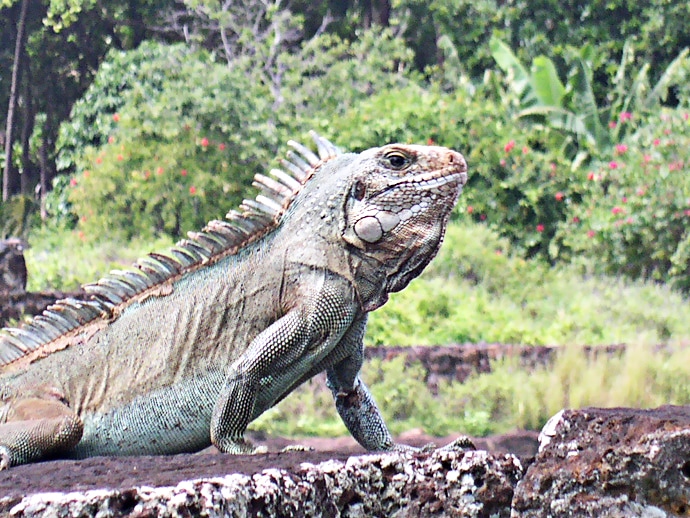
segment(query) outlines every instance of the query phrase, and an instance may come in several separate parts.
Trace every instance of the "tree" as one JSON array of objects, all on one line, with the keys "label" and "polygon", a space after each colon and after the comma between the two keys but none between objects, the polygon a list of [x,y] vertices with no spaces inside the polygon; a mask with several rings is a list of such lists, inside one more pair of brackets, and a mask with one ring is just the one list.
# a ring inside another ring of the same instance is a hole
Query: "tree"
[{"label": "tree", "polygon": [[5,164],[3,176],[3,202],[7,201],[11,192],[13,180],[12,154],[14,121],[14,114],[17,103],[17,94],[19,79],[19,75],[22,69],[23,59],[24,32],[26,24],[26,18],[29,0],[22,0],[21,8],[19,18],[17,25],[15,47],[8,109],[5,136]]}]

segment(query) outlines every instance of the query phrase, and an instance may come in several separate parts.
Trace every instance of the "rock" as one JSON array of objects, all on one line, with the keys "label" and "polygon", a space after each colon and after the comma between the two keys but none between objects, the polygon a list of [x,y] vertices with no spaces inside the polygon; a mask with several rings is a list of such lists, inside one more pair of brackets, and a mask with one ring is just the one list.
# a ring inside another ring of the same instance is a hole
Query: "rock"
[{"label": "rock", "polygon": [[390,516],[405,517],[409,516],[508,517],[515,486],[522,475],[522,467],[518,459],[511,455],[495,456],[485,451],[464,451],[456,449],[439,449],[428,452],[394,452],[353,456],[346,460],[329,460],[316,464],[304,463],[293,469],[268,468],[253,474],[238,473],[179,482],[176,486],[158,487],[134,486],[127,489],[97,489],[65,493],[41,493],[20,497],[6,497],[0,500],[0,513],[20,517],[49,516],[256,516],[349,516],[353,517]]},{"label": "rock", "polygon": [[644,410],[621,408],[604,409],[594,408],[562,411],[548,422],[540,437],[540,450],[518,485],[513,503],[513,516],[522,518],[576,516],[617,517],[647,517],[688,516],[690,512],[690,406],[664,406],[656,409]]},{"label": "rock", "polygon": [[27,270],[23,252],[27,247],[27,243],[23,240],[18,238],[0,239],[0,293],[22,293],[25,291],[27,282]]}]

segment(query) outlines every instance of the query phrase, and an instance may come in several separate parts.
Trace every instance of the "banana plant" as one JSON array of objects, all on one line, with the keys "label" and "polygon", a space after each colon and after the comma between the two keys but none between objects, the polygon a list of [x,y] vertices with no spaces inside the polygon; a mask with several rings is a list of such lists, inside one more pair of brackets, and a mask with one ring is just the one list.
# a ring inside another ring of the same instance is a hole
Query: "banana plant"
[{"label": "banana plant", "polygon": [[575,139],[578,145],[573,161],[573,167],[594,156],[602,156],[608,153],[613,144],[620,141],[627,126],[608,123],[617,119],[618,114],[636,112],[644,116],[657,109],[665,98],[670,87],[684,80],[683,73],[689,50],[685,48],[667,68],[654,86],[650,88],[648,75],[649,64],[642,65],[629,79],[628,64],[634,61],[631,41],[625,43],[621,62],[614,77],[611,101],[608,106],[599,106],[593,91],[592,65],[595,49],[590,44],[578,49],[569,48],[568,63],[570,70],[566,84],[561,81],[553,61],[545,56],[539,56],[534,59],[529,70],[525,67],[506,44],[497,38],[492,38],[490,42],[491,53],[498,66],[507,74],[510,86],[520,100],[518,118],[543,123],[564,133],[564,145]]}]

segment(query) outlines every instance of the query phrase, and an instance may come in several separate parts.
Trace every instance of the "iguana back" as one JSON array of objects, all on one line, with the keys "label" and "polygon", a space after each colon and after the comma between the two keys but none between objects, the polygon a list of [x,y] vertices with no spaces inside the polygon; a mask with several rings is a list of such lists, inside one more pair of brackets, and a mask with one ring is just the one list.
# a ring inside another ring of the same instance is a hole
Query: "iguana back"
[{"label": "iguana back", "polygon": [[320,158],[298,144],[284,165],[290,173],[272,170],[272,179],[258,174],[255,181],[263,193],[228,215],[229,221],[215,221],[164,255],[154,254],[139,261],[133,271],[117,272],[86,288],[92,295],[91,301],[60,301],[22,330],[9,330],[0,340],[0,360],[3,366],[0,452],[5,466],[55,456],[106,454],[169,453],[198,450],[212,443],[223,451],[238,453],[254,450],[242,437],[248,423],[307,379],[325,369],[341,415],[357,440],[370,449],[392,448],[392,442],[375,405],[358,377],[367,312],[383,304],[389,292],[401,289],[430,261],[440,244],[447,219],[467,176],[461,155],[443,148],[395,145],[355,154],[339,154],[333,145],[315,135]]}]

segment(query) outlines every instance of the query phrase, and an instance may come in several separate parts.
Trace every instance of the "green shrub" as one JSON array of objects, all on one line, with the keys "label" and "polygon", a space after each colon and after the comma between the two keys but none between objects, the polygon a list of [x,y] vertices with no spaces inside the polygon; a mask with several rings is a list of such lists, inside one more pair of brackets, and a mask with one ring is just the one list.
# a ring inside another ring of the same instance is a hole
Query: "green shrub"
[{"label": "green shrub", "polygon": [[[95,106],[104,105],[104,112],[93,112],[80,105],[73,120],[66,126],[63,135],[72,135],[72,146],[64,148],[78,172],[70,181],[69,200],[79,220],[79,228],[87,238],[144,236],[162,233],[178,236],[185,231],[200,229],[209,219],[222,218],[226,211],[239,205],[254,173],[265,170],[275,147],[267,121],[268,104],[245,74],[214,62],[210,54],[192,51],[183,46],[170,46],[147,44],[134,51],[115,54],[99,73],[93,87],[85,98],[96,100]],[[91,118],[102,122],[96,125],[99,131],[109,131],[107,139],[81,130]],[[108,104],[118,80],[128,82],[120,87],[116,113],[109,112],[113,103]],[[114,77],[100,79],[110,73]]]},{"label": "green shrub", "polygon": [[[552,246],[552,255],[584,264],[595,273],[619,274],[669,283],[686,292],[690,291],[690,186],[687,176],[690,169],[690,123],[687,110],[662,110],[659,118],[647,121],[637,130],[616,146],[611,156],[579,172],[575,188],[585,193],[580,202],[571,204],[568,219],[560,224],[558,235]],[[631,114],[632,119],[620,123],[635,124],[635,115]]]}]

